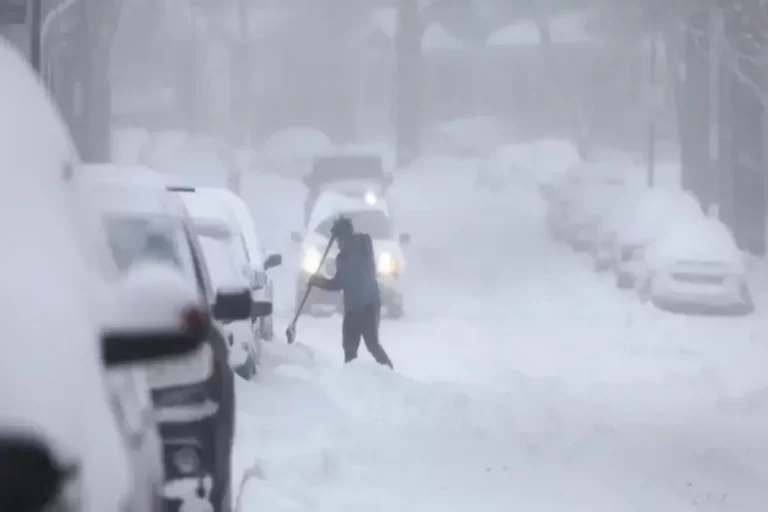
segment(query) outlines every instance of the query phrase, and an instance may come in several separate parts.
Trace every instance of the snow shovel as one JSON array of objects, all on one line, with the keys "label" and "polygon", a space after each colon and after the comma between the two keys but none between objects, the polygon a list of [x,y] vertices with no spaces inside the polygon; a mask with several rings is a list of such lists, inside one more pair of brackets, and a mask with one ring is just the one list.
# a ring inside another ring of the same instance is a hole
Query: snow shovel
[{"label": "snow shovel", "polygon": [[[305,305],[312,288],[312,286],[308,285],[305,291],[302,301],[301,301],[293,319],[285,331],[287,344],[294,344],[296,333],[296,325],[299,317]],[[329,253],[332,246],[335,241],[335,237],[332,236],[329,241],[318,266],[318,271],[313,274],[313,276],[317,274],[322,267]]]}]

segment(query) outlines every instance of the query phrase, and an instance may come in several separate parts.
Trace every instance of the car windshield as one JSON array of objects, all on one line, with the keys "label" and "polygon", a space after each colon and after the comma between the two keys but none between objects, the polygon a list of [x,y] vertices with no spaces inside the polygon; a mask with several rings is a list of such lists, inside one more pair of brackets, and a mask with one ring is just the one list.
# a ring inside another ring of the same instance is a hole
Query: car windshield
[{"label": "car windshield", "polygon": [[[392,235],[392,230],[390,221],[387,215],[381,210],[364,210],[366,211],[348,212],[340,214],[349,218],[352,222],[356,232],[368,234],[373,240],[382,240],[391,239]],[[315,232],[327,238],[331,237],[331,229],[337,217],[335,216],[322,222],[315,228]]]},{"label": "car windshield", "polygon": [[139,260],[154,260],[170,264],[178,268],[187,275],[194,275],[192,259],[181,220],[165,216],[140,216],[106,215],[103,219],[113,257],[119,269],[124,271]]},{"label": "car windshield", "polygon": [[217,288],[224,287],[237,286],[242,284],[243,276],[239,273],[237,262],[235,256],[232,252],[231,241],[231,237],[223,237],[211,232],[202,233],[198,232],[198,237],[213,285]]}]

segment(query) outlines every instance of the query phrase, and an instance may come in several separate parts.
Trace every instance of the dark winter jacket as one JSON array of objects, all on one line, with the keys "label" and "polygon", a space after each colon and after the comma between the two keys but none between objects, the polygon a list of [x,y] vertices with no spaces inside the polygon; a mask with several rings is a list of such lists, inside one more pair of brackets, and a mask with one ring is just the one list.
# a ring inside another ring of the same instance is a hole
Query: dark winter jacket
[{"label": "dark winter jacket", "polygon": [[365,234],[354,234],[350,243],[338,255],[336,261],[336,273],[331,279],[321,278],[317,279],[317,286],[326,290],[339,290],[343,292],[344,312],[356,311],[375,303],[380,303],[380,293],[377,280],[376,265],[372,242],[370,236]]}]

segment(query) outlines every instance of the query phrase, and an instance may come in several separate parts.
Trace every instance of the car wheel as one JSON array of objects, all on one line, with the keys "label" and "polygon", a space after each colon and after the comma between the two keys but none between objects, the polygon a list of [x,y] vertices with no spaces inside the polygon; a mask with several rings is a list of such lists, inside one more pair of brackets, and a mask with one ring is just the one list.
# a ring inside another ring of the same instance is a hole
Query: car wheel
[{"label": "car wheel", "polygon": [[246,380],[251,380],[255,376],[256,372],[256,364],[254,359],[252,355],[249,355],[247,361],[236,369],[235,372],[237,375]]}]

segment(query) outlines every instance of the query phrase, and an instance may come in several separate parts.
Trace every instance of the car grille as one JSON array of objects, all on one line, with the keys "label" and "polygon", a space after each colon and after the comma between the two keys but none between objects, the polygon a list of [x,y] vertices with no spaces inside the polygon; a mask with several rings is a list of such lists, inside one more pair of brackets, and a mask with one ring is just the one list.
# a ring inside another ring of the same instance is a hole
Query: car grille
[{"label": "car grille", "polygon": [[672,278],[677,281],[696,284],[706,284],[719,285],[723,283],[725,279],[723,276],[711,275],[706,275],[690,273],[672,273]]}]

